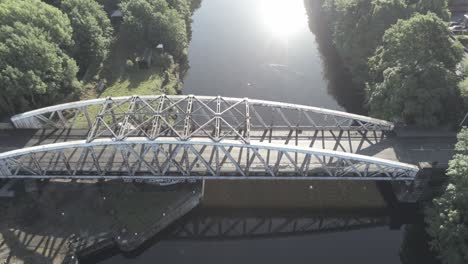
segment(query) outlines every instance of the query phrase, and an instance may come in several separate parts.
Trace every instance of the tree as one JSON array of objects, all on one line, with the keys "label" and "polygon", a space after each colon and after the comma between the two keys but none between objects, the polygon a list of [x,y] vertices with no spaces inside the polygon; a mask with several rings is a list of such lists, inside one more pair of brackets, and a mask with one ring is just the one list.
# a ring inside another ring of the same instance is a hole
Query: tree
[{"label": "tree", "polygon": [[468,263],[468,221],[467,217],[468,213],[468,129],[464,128],[458,135],[458,142],[455,147],[457,153],[449,163],[449,167],[447,174],[449,177],[449,182],[445,189],[445,192],[439,197],[434,199],[431,207],[427,208],[425,219],[428,225],[427,231],[432,238],[431,245],[438,253],[442,263],[451,264]]},{"label": "tree", "polygon": [[415,12],[420,12],[418,13],[426,14],[430,12],[434,13],[438,16],[445,21],[449,21],[450,19],[450,13],[448,9],[448,0],[420,0],[415,3]]},{"label": "tree", "polygon": [[148,45],[154,47],[160,43],[164,44],[166,50],[178,57],[184,56],[188,45],[188,41],[186,24],[183,16],[174,9],[170,7],[166,1],[162,0],[128,0],[121,3],[121,8],[124,15],[124,19],[123,26],[125,30],[133,35],[135,39],[138,39]]},{"label": "tree", "polygon": [[43,29],[19,22],[16,22],[11,25],[0,25],[0,81],[1,101],[0,106],[3,113],[13,113],[52,104],[61,101],[65,98],[71,96],[79,91],[79,84],[75,77],[78,70],[75,61],[62,51],[56,43],[50,41],[50,36]]},{"label": "tree", "polygon": [[185,20],[183,20],[181,15],[174,9],[169,9],[166,13],[162,18],[161,23],[162,28],[161,31],[161,41],[164,45],[166,50],[178,57],[182,59],[187,55],[188,41],[188,37],[187,33]]},{"label": "tree", "polygon": [[190,21],[191,19],[191,12],[192,14],[190,2],[189,0],[166,0],[170,7],[174,9],[180,14],[185,18],[183,19]]},{"label": "tree", "polygon": [[456,66],[461,60],[463,53],[462,47],[449,39],[450,33],[444,21],[434,14],[430,13],[426,15],[417,14],[407,20],[400,20],[385,32],[382,46],[378,48],[374,56],[368,61],[373,74],[373,80],[369,83],[367,91],[371,115],[396,121],[425,126],[434,126],[448,121],[459,105],[457,85]]},{"label": "tree", "polygon": [[466,58],[464,58],[460,64],[458,68],[458,71],[462,73],[462,77],[463,79],[458,85],[458,89],[459,87],[460,94],[464,102],[465,110],[468,108],[468,59]]},{"label": "tree", "polygon": [[160,21],[163,14],[169,7],[167,3],[163,0],[135,0],[133,1],[123,1],[120,5],[124,17],[123,26],[126,31],[132,34],[134,38],[147,44],[153,44],[159,38],[160,30]]},{"label": "tree", "polygon": [[109,19],[102,6],[93,0],[63,0],[61,8],[69,17],[73,31],[73,38],[75,45],[72,50],[72,55],[76,60],[82,73],[91,65],[99,65],[106,57],[108,53],[112,38],[112,34],[113,30]]},{"label": "tree", "polygon": [[382,38],[386,30],[392,25],[396,23],[398,19],[407,18],[409,14],[407,8],[407,6],[404,0],[372,0],[373,9],[371,15],[369,38],[372,44],[373,50],[382,43]]},{"label": "tree", "polygon": [[435,126],[444,122],[451,120],[451,115],[456,112],[453,108],[457,103],[458,94],[456,88],[458,80],[454,72],[447,70],[443,65],[435,63],[427,63],[423,67],[415,68],[408,66],[398,66],[387,68],[383,73],[383,81],[379,83],[369,85],[368,88],[370,112],[371,115],[388,120],[427,127]]},{"label": "tree", "polygon": [[346,64],[350,69],[356,81],[362,83],[367,79],[368,73],[367,60],[374,52],[376,47],[380,45],[385,31],[400,18],[406,18],[408,14],[406,3],[402,0],[325,0],[324,7],[333,15],[329,19],[333,25],[334,42]]},{"label": "tree", "polygon": [[62,48],[68,48],[73,44],[72,37],[72,29],[68,17],[58,9],[39,0],[4,0],[0,2],[0,25],[8,25],[12,26],[14,23],[19,22],[33,26],[42,29],[44,33],[48,35],[49,40],[57,44]]}]

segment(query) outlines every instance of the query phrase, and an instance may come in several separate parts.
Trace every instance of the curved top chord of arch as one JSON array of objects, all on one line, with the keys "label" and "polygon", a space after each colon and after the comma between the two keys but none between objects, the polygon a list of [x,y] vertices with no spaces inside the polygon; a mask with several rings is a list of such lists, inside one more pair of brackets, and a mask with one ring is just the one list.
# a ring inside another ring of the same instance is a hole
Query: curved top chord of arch
[{"label": "curved top chord of arch", "polygon": [[145,137],[152,140],[161,136],[171,136],[186,140],[192,137],[203,136],[218,141],[224,138],[232,138],[241,139],[245,142],[250,141],[250,132],[275,131],[329,130],[386,131],[392,130],[394,126],[391,122],[354,114],[309,106],[243,98],[234,98],[215,96],[174,95],[174,96],[163,95],[155,96],[132,96],[90,100],[69,103],[43,108],[14,116],[10,118],[17,128],[83,128],[90,129],[88,141],[107,136],[120,140],[129,137]]},{"label": "curved top chord of arch", "polygon": [[419,169],[413,165],[354,154],[318,149],[258,142],[245,143],[239,140],[224,140],[217,142],[204,138],[193,138],[185,141],[177,138],[160,138],[153,140],[140,137],[117,141],[106,138],[87,142],[83,140],[58,143],[25,148],[0,154],[0,177],[7,178],[73,178],[112,179],[239,179],[342,179],[365,180],[413,180]]}]

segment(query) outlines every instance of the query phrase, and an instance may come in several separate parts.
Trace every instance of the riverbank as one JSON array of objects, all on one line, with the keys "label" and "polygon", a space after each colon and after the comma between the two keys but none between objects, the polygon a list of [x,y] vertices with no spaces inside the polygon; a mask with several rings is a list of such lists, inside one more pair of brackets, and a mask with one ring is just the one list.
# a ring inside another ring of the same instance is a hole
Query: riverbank
[{"label": "riverbank", "polygon": [[[0,213],[3,217],[0,226],[0,260],[9,263],[67,263],[78,258],[86,260],[109,250],[133,251],[146,244],[159,239],[159,233],[190,211],[201,201],[200,207],[204,210],[233,211],[245,210],[258,213],[273,212],[286,217],[292,213],[302,218],[328,217],[334,224],[336,218],[353,219],[357,211],[363,217],[362,224],[373,226],[374,220],[388,215],[388,210],[392,207],[382,189],[374,182],[295,181],[252,181],[208,181],[203,188],[200,184],[179,184],[175,186],[161,187],[149,184],[112,181],[103,182],[89,181],[72,182],[68,181],[56,181],[48,183],[40,182],[36,192],[25,192],[18,188],[15,198],[0,200]],[[390,225],[393,220],[378,221],[378,223]],[[235,214],[228,217],[241,217]],[[331,224],[326,228],[334,228]],[[356,228],[361,227],[357,222]]]},{"label": "riverbank", "polygon": [[136,94],[141,95],[170,94],[169,95],[180,93],[182,83],[185,72],[182,68],[187,68],[187,61],[176,61],[173,56],[163,51],[158,52],[154,51],[152,55],[152,64],[148,67],[140,67],[135,60],[135,52],[129,36],[124,32],[121,31],[117,33],[108,58],[99,72],[98,79],[85,83],[84,89],[80,99],[84,100],[98,98],[104,98],[110,96],[116,97]]},{"label": "riverbank", "polygon": [[[332,45],[335,47],[344,67],[349,70],[352,79],[362,95],[370,116],[387,120],[397,123],[426,127],[457,126],[463,117],[452,113],[462,113],[464,108],[458,85],[460,79],[457,73],[457,65],[462,61],[463,49],[459,43],[451,40],[447,24],[450,14],[446,4],[428,5],[423,1],[376,2],[368,0],[360,2],[350,1],[320,0],[322,1],[307,1],[311,12],[319,12],[323,23],[327,26]],[[315,26],[315,21],[310,25],[313,31]],[[415,66],[414,61],[424,62]]]},{"label": "riverbank", "polygon": [[173,221],[190,210],[179,211],[187,200],[193,205],[191,198],[199,199],[201,192],[201,186],[194,184],[183,184],[175,188],[164,188],[148,184],[141,184],[110,181],[102,183],[94,181],[82,181],[76,182],[62,181],[46,182],[39,183],[38,191],[29,193],[17,190],[18,194],[13,198],[5,198],[0,201],[0,214],[2,218],[0,225],[0,263],[36,264],[41,263],[62,263],[75,259],[77,255],[93,254],[101,249],[120,245],[135,248]]},{"label": "riverbank", "polygon": [[[103,4],[112,20],[115,34],[106,59],[101,66],[88,70],[83,78],[84,90],[81,96],[81,100],[114,96],[134,95],[175,94],[180,93],[184,77],[188,68],[187,49],[191,39],[192,14],[201,6],[201,0],[180,0],[182,1],[140,2],[115,1],[115,3],[105,2]],[[146,8],[140,9],[142,4]],[[115,13],[118,17],[112,17]]]}]

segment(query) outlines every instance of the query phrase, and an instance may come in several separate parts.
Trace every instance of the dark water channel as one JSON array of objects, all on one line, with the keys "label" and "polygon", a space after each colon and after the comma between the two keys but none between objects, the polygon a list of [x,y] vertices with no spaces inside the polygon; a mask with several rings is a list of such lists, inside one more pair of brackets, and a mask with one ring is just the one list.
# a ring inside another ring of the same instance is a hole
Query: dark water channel
[{"label": "dark water channel", "polygon": [[[344,69],[331,44],[331,40],[316,9],[315,0],[252,0],[203,0],[202,4],[193,17],[193,33],[189,51],[190,68],[184,81],[183,94],[212,95],[254,98],[315,106],[364,114],[362,96],[352,84],[350,76]],[[390,228],[395,212],[390,212],[384,206],[376,212],[372,210],[364,213],[351,209],[343,211],[321,207],[310,210],[302,208],[275,208],[275,198],[269,207],[261,204],[262,210],[250,209],[238,210],[223,208],[223,202],[238,198],[248,196],[237,184],[229,197],[225,188],[212,187],[211,203],[222,209],[201,209],[189,215],[174,225],[159,238],[149,242],[145,247],[129,255],[114,254],[99,257],[98,263],[271,263],[389,263],[428,263],[423,255],[427,253],[422,225],[408,225],[395,229]],[[254,228],[256,224],[265,229],[260,234],[230,236],[228,232],[223,236],[221,231],[216,237],[198,234],[188,238],[180,238],[176,232],[193,220],[207,225],[211,218],[226,224],[238,223],[233,228]],[[256,192],[265,201],[269,186],[252,182],[249,196]],[[286,201],[303,187],[285,184],[280,197]],[[315,203],[315,198],[306,195],[305,203]],[[259,219],[271,222],[271,227],[264,226]],[[220,200],[212,197],[226,197]],[[417,258],[422,262],[412,262]],[[289,230],[287,226],[297,227]],[[302,183],[305,189],[308,183]]]}]

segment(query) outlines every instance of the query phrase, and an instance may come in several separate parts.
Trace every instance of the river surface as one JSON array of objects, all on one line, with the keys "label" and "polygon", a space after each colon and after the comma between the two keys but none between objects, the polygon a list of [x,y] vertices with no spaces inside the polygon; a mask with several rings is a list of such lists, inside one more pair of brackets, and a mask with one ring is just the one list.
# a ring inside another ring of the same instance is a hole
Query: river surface
[{"label": "river surface", "polygon": [[[310,31],[306,11],[302,0],[285,1],[251,0],[203,0],[201,8],[193,15],[193,34],[189,52],[190,69],[185,79],[183,94],[212,95],[218,95],[244,98],[245,97],[324,107],[339,110],[344,110],[327,91],[328,80],[324,79],[322,62],[315,37]],[[279,22],[273,22],[282,17],[293,22],[286,23],[289,27],[278,26]],[[281,10],[285,8],[292,10],[288,11]]]},{"label": "river surface", "polygon": [[[235,97],[245,97],[308,105],[352,112],[361,112],[359,98],[354,94],[348,95],[351,84],[333,54],[332,47],[325,41],[320,42],[311,31],[306,10],[303,0],[203,0],[201,6],[193,16],[193,33],[189,51],[190,68],[184,80],[183,94],[216,95]],[[115,255],[98,263],[217,263],[308,263],[373,263],[389,264],[400,263],[400,252],[404,236],[403,230],[391,230],[387,224],[376,227],[315,234],[290,234],[281,236],[238,239],[190,240],[163,239],[152,244],[134,256]],[[311,17],[311,24],[321,20]],[[294,214],[301,214],[301,210],[296,210]]]}]

